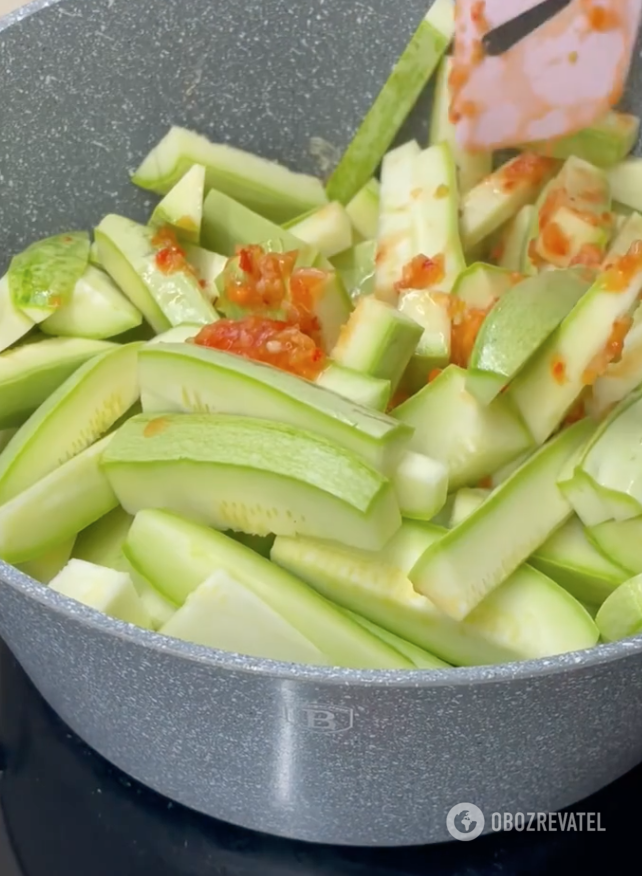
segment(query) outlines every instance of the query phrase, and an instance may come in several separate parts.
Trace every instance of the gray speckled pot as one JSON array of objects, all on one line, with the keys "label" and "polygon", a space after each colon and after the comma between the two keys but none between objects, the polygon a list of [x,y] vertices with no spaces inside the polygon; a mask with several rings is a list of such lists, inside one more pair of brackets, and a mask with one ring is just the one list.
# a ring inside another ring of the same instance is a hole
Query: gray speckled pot
[{"label": "gray speckled pot", "polygon": [[[476,803],[489,816],[494,812],[552,811],[570,805],[606,785],[642,760],[642,638],[557,659],[493,668],[411,673],[314,670],[229,655],[175,642],[110,620],[62,598],[0,563],[0,631],[47,701],[86,742],[133,777],[192,808],[247,827],[304,840],[357,845],[406,845],[447,841],[446,814],[455,803]],[[404,0],[403,7],[380,0],[85,0],[41,1],[0,23],[0,229],[2,270],[12,253],[35,238],[72,227],[91,227],[113,208],[144,220],[150,206],[145,194],[130,186],[127,174],[171,123],[182,124],[310,171],[318,169],[310,138],[319,137],[343,149],[425,10],[426,0]],[[412,130],[421,137],[427,116],[425,108],[416,112]]]}]

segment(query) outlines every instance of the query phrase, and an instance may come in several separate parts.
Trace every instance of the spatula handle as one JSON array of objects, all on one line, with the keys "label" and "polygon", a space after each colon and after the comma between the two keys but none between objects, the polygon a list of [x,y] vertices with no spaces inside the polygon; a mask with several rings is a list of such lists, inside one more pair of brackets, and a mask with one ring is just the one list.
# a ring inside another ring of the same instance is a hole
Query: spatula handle
[{"label": "spatula handle", "polygon": [[573,0],[546,0],[496,28],[485,35],[482,40],[483,47],[487,55],[496,56],[504,53],[544,24],[557,14],[570,5]]}]

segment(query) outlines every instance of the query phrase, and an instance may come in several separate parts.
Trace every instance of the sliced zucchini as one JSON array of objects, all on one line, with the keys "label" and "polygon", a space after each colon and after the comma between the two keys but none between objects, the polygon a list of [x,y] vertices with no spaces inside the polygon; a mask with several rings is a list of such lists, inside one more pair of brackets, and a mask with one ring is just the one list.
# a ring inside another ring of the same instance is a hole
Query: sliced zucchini
[{"label": "sliced zucchini", "polygon": [[404,373],[403,383],[413,394],[425,386],[432,371],[445,368],[450,360],[451,352],[452,323],[449,305],[449,297],[440,292],[434,293],[418,290],[412,290],[404,294],[399,304],[399,312],[417,323],[422,330],[419,341]]},{"label": "sliced zucchini", "polygon": [[526,235],[523,245],[521,266],[518,270],[525,276],[534,276],[541,272],[546,266],[538,256],[535,248],[540,234],[540,225],[542,216],[546,217],[549,211],[545,206],[551,203],[556,191],[560,188],[559,175],[552,179],[544,186],[532,208],[530,216],[530,225],[526,231]]},{"label": "sliced zucchini", "polygon": [[488,404],[511,383],[581,299],[592,283],[578,270],[559,270],[528,278],[505,293],[486,317],[477,336],[469,361],[465,388],[482,404]]},{"label": "sliced zucchini", "polygon": [[627,570],[632,574],[642,574],[642,516],[624,521],[606,521],[588,529],[588,536],[597,547],[601,551],[615,563]]},{"label": "sliced zucchini", "polygon": [[295,236],[291,231],[262,216],[220,191],[210,191],[205,200],[203,211],[202,245],[208,249],[229,258],[236,256],[237,247],[271,241],[274,245],[281,244],[282,251],[293,250],[303,250],[310,258],[309,264],[319,255],[311,246]]},{"label": "sliced zucchini", "polygon": [[49,588],[66,597],[82,603],[111,617],[144,628],[151,628],[151,620],[140,599],[128,574],[98,566],[78,560],[72,559],[50,583]]},{"label": "sliced zucchini", "polygon": [[412,429],[392,418],[348,401],[342,396],[283,371],[231,354],[191,344],[150,344],[140,351],[138,363],[144,412],[222,413],[265,418],[314,432],[358,454],[384,472],[393,471],[402,451],[407,448],[412,434]]},{"label": "sliced zucchini", "polygon": [[617,261],[610,269],[601,275],[513,383],[508,393],[517,407],[536,441],[542,443],[555,431],[588,385],[594,382],[605,370],[610,361],[602,362],[604,354],[608,352],[614,332],[618,330],[621,320],[628,318],[635,308],[642,288],[642,264],[636,267],[630,277],[621,261]]},{"label": "sliced zucchini", "polygon": [[563,587],[582,603],[598,606],[618,587],[628,578],[628,571],[612,562],[594,546],[587,536],[584,526],[577,517],[573,517],[563,527],[543,544],[529,559],[529,564],[538,569]]},{"label": "sliced zucchini", "polygon": [[[574,156],[568,159],[547,194],[546,203],[538,212],[538,231],[535,241],[535,250],[540,259],[559,268],[569,267],[587,246],[597,247],[601,252],[605,253],[612,231],[611,196],[607,173],[603,170]],[[555,201],[560,195],[564,195],[560,202]]]},{"label": "sliced zucchini", "polygon": [[354,612],[344,609],[344,613],[360,625],[394,648],[410,660],[417,669],[437,669],[452,668],[449,664],[431,654],[427,651],[400,637]]},{"label": "sliced zucchini", "polygon": [[[405,241],[398,240],[398,249],[410,246],[410,258],[425,259],[430,269],[437,269],[432,280],[429,273],[415,288],[413,274],[406,278],[406,264],[396,264],[397,281],[390,290],[382,291],[377,287],[377,296],[397,303],[398,309],[424,328],[411,370],[423,384],[437,361],[441,359],[443,336],[450,336],[450,320],[446,308],[439,304],[431,292],[450,293],[465,265],[458,225],[458,199],[456,169],[448,143],[441,143],[409,157],[415,168],[411,170],[412,184],[407,211],[411,221],[410,238]],[[376,265],[379,269],[382,244],[380,238]],[[393,216],[393,223],[402,220]],[[384,237],[383,244],[385,253],[386,241]]]},{"label": "sliced zucchini", "polygon": [[[529,565],[537,569],[559,584],[584,605],[599,606],[628,576],[628,571],[609,560],[607,556],[594,546],[580,520],[574,516],[545,542],[529,559]],[[457,492],[450,525],[452,527],[460,523],[481,506],[490,493],[486,490],[461,490]]]},{"label": "sliced zucchini", "polygon": [[596,617],[596,622],[603,641],[612,642],[630,638],[639,635],[642,631],[642,576],[639,575],[624,583],[608,597],[599,610]]},{"label": "sliced zucchini", "polygon": [[123,553],[123,547],[132,524],[134,518],[118,506],[113,510],[79,533],[76,539],[73,551],[74,558],[102,566],[122,571],[126,570],[126,563]]},{"label": "sliced zucchini", "polygon": [[631,215],[623,219],[621,226],[615,235],[612,243],[606,254],[602,267],[604,269],[608,268],[615,260],[627,254],[632,245],[637,242],[642,240],[642,215],[634,211]]},{"label": "sliced zucchini", "polygon": [[515,285],[516,278],[511,271],[492,265],[481,262],[476,262],[461,273],[451,293],[464,304],[466,308],[486,311]]},{"label": "sliced zucchini", "polygon": [[353,243],[352,223],[345,207],[336,200],[323,206],[308,216],[293,224],[289,222],[286,227],[296,237],[313,247],[325,257],[330,258],[352,247]]},{"label": "sliced zucchini", "polygon": [[142,314],[122,293],[106,272],[90,265],[74,288],[70,300],[40,324],[41,331],[50,335],[97,339],[112,338],[134,329],[142,323]]},{"label": "sliced zucchini", "polygon": [[322,182],[312,176],[296,173],[283,166],[226,144],[212,143],[206,138],[184,128],[172,127],[165,137],[151,150],[132,177],[132,181],[140,187],[165,195],[178,183],[193,165],[200,164],[206,168],[206,189],[216,189],[227,194],[254,210],[278,223],[284,222],[327,201]]},{"label": "sliced zucchini", "polygon": [[346,211],[350,219],[353,229],[355,243],[372,240],[377,236],[379,216],[380,196],[380,182],[373,176],[349,202],[346,207]]},{"label": "sliced zucchini", "polygon": [[382,412],[386,410],[392,394],[390,381],[373,377],[356,370],[344,367],[335,363],[330,363],[315,380],[316,384],[341,396],[361,406]]},{"label": "sliced zucchini", "polygon": [[184,248],[187,261],[195,269],[206,298],[214,304],[219,295],[216,281],[224,270],[228,261],[227,257],[192,244],[185,244]]},{"label": "sliced zucchini", "polygon": [[413,519],[429,521],[445,506],[448,494],[448,469],[443,463],[412,451],[405,451],[393,477],[393,484],[402,516],[406,519]]},{"label": "sliced zucchini", "polygon": [[169,598],[182,606],[190,594],[215,570],[222,570],[238,579],[258,597],[291,624],[336,665],[351,668],[407,668],[408,660],[347,617],[336,607],[309,588],[304,583],[248,548],[223,534],[162,511],[145,510],[137,514],[125,546],[125,555],[134,568]]},{"label": "sliced zucchini", "polygon": [[75,541],[75,535],[30,561],[18,565],[17,568],[22,572],[38,582],[47,585],[64,568],[71,558]]},{"label": "sliced zucchini", "polygon": [[580,454],[595,428],[592,423],[583,421],[567,429],[542,448],[488,498],[480,508],[446,535],[439,543],[425,552],[410,572],[410,579],[417,590],[430,598],[437,606],[456,620],[462,620],[542,545],[572,515],[572,507],[558,488],[557,481],[561,468],[571,456]]},{"label": "sliced zucchini", "polygon": [[239,579],[220,569],[215,571],[189,595],[185,603],[159,631],[163,635],[223,651],[299,664],[330,665],[328,657],[290,622]]},{"label": "sliced zucchini", "polygon": [[379,298],[392,304],[396,304],[398,299],[396,284],[402,279],[403,269],[417,253],[415,249],[412,208],[413,192],[416,188],[415,175],[415,160],[421,155],[421,150],[416,140],[412,140],[386,153],[382,160],[381,171],[380,209],[375,260],[375,273],[374,294]]},{"label": "sliced zucchini", "polygon": [[200,238],[205,191],[206,171],[205,166],[194,164],[159,203],[154,210],[151,217],[150,224],[154,226],[170,225],[175,230],[178,239],[193,244],[199,244]]},{"label": "sliced zucchini", "polygon": [[494,489],[506,480],[529,459],[538,448],[534,445],[525,452],[521,454],[509,463],[496,470],[489,478],[489,488]]},{"label": "sliced zucchini", "polygon": [[0,455],[0,506],[28,488],[91,445],[104,434],[132,407],[139,397],[137,369],[137,356],[142,344],[132,343],[95,356],[80,367],[48,397],[16,433]]},{"label": "sliced zucchini", "polygon": [[89,260],[90,241],[87,232],[69,232],[34,242],[11,261],[8,273],[8,283],[13,304],[22,310],[32,320],[39,323],[70,300],[75,285],[87,268]]},{"label": "sliced zucchini", "polygon": [[623,206],[642,213],[642,157],[630,157],[615,166],[608,171],[608,177],[613,201]]},{"label": "sliced zucchini", "polygon": [[357,244],[351,249],[334,257],[331,262],[339,274],[352,300],[355,301],[364,296],[373,294],[375,287],[375,266],[376,240],[367,240]]},{"label": "sliced zucchini", "polygon": [[437,0],[432,4],[397,63],[327,184],[328,198],[346,204],[357,194],[373,175],[450,44],[455,32],[454,0]]},{"label": "sliced zucchini", "polygon": [[119,506],[112,511],[81,532],[77,537],[73,552],[74,558],[129,574],[136,590],[151,619],[153,628],[157,630],[170,620],[179,607],[153,587],[149,581],[131,567],[124,554],[124,546],[134,519]]},{"label": "sliced zucchini", "polygon": [[461,202],[461,217],[460,221],[462,244],[466,253],[506,223],[526,205],[535,200],[543,187],[553,175],[558,164],[554,159],[529,154],[524,154],[510,160],[465,194]]},{"label": "sliced zucchini", "polygon": [[469,152],[460,146],[455,127],[450,119],[451,90],[449,86],[449,82],[455,59],[451,56],[446,56],[441,63],[435,86],[432,115],[430,125],[430,146],[446,142],[452,151],[457,169],[458,187],[460,195],[464,195],[493,171],[493,153],[483,152]]},{"label": "sliced zucchini", "polygon": [[383,551],[377,553],[349,550],[338,545],[307,538],[276,538],[272,554],[273,561],[303,579],[322,595],[456,666],[483,665],[544,657],[595,645],[598,638],[597,628],[585,610],[565,591],[536,570],[523,566],[492,593],[462,622],[457,622],[437,609],[429,599],[415,591],[408,577],[408,572],[422,553],[445,536],[446,530],[436,526],[406,522]]},{"label": "sliced zucchini", "polygon": [[536,215],[535,205],[527,204],[508,222],[503,231],[500,240],[497,262],[498,266],[512,272],[521,272],[524,261],[529,234]]},{"label": "sliced zucchini", "polygon": [[226,415],[166,415],[139,415],[128,420],[115,435],[101,463],[122,507],[132,515],[143,509],[165,508],[221,530],[233,529],[255,535],[284,534],[311,534],[368,549],[376,549],[392,536],[402,522],[393,487],[385,477],[349,451],[311,433],[270,421]]},{"label": "sliced zucchini", "polygon": [[111,434],[75,456],[0,506],[0,556],[7,562],[15,564],[33,560],[71,538],[116,507],[117,499],[99,465],[101,456],[113,438]]},{"label": "sliced zucchini", "polygon": [[466,371],[452,364],[421,391],[394,410],[393,416],[415,430],[409,448],[447,465],[449,476],[449,490],[455,490],[463,486],[474,486],[481,480],[519,456],[532,446],[532,438],[504,396],[500,396],[489,406],[480,405],[465,389]]},{"label": "sliced zucchini", "polygon": [[637,140],[640,126],[640,119],[633,115],[614,111],[610,111],[593,125],[577,132],[557,139],[527,144],[523,149],[559,159],[566,159],[572,156],[582,159],[599,167],[608,168],[624,160],[632,150]]},{"label": "sliced zucchini", "polygon": [[477,510],[491,494],[491,490],[486,488],[460,488],[454,495],[454,501],[448,528],[452,529],[461,523]]},{"label": "sliced zucchini", "polygon": [[83,364],[94,357],[114,349],[115,345],[111,343],[80,338],[45,339],[13,348],[0,355],[0,430],[21,426],[52,393]]},{"label": "sliced zucchini", "polygon": [[589,478],[614,519],[622,520],[642,515],[642,447],[640,443],[640,434],[642,430],[642,391],[638,390],[625,398],[600,425],[578,464],[578,468]]},{"label": "sliced zucchini", "polygon": [[422,328],[413,320],[403,315],[393,306],[373,297],[365,297],[358,301],[354,310],[341,332],[339,339],[331,354],[333,360],[339,364],[374,377],[389,381],[394,393],[422,336]]},{"label": "sliced zucchini", "polygon": [[596,484],[578,466],[578,460],[573,459],[572,466],[565,466],[558,480],[558,486],[567,499],[582,522],[588,528],[613,518],[604,497],[600,495]]},{"label": "sliced zucchini", "polygon": [[423,254],[432,258],[439,257],[443,259],[443,276],[435,282],[435,287],[442,292],[451,292],[460,274],[466,267],[459,231],[459,197],[456,168],[450,146],[446,143],[440,143],[421,152],[415,159],[414,183],[415,187],[411,193],[411,212],[413,219],[415,253]]},{"label": "sliced zucchini", "polygon": [[29,333],[34,327],[34,321],[25,314],[23,310],[14,305],[10,292],[8,276],[5,274],[0,281],[0,353],[7,349]]},{"label": "sliced zucchini", "polygon": [[460,274],[466,267],[459,234],[457,174],[450,146],[446,143],[440,143],[422,152],[415,158],[414,187],[411,193],[410,212],[412,216],[415,254],[429,257],[430,264],[439,266],[435,278],[428,287],[412,288],[412,276],[407,282],[404,270],[397,285],[399,310],[420,324],[424,331],[411,366],[412,378],[424,385],[430,373],[441,358],[444,337],[448,338],[447,347],[449,352],[450,316],[445,306],[429,291],[445,293],[451,292]]},{"label": "sliced zucchini", "polygon": [[95,231],[95,235],[105,270],[130,300],[140,311],[155,331],[160,332],[184,323],[210,324],[218,319],[218,314],[205,296],[194,271],[184,257],[179,254],[176,269],[165,270],[158,263],[159,254],[166,252],[163,242],[158,242],[155,229],[141,225],[123,217],[111,214],[105,217]]}]

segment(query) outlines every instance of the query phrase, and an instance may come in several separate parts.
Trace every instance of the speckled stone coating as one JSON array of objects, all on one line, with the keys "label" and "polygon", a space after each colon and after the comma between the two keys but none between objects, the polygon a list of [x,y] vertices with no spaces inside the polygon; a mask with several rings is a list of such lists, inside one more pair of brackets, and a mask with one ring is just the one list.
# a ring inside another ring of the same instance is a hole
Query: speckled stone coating
[{"label": "speckled stone coating", "polygon": [[[642,638],[550,660],[488,668],[400,673],[302,668],[210,651],[129,627],[61,597],[0,563],[0,632],[48,702],[85,741],[130,775],[182,804],[240,825],[302,840],[355,845],[406,845],[449,841],[445,814],[457,803],[476,803],[489,819],[493,812],[554,811],[590,795],[642,761]],[[314,172],[321,166],[317,137],[332,147],[322,149],[321,159],[344,148],[424,12],[427,0],[404,0],[403,7],[380,0],[311,0],[299,3],[286,0],[42,0],[0,23],[0,225],[2,269],[14,252],[33,239],[71,228],[91,227],[112,210],[143,220],[148,216],[150,199],[128,183],[128,173],[173,122]],[[425,137],[428,95],[403,133]]]}]

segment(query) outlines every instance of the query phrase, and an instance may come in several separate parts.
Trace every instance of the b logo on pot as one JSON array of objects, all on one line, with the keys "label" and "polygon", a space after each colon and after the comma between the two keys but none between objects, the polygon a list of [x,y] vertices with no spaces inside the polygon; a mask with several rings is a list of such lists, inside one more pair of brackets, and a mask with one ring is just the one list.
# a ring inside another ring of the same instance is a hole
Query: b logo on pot
[{"label": "b logo on pot", "polygon": [[352,729],[354,722],[354,711],[350,708],[320,704],[304,704],[286,707],[285,714],[287,722],[295,725],[300,729],[314,732],[327,733],[340,733]]}]

